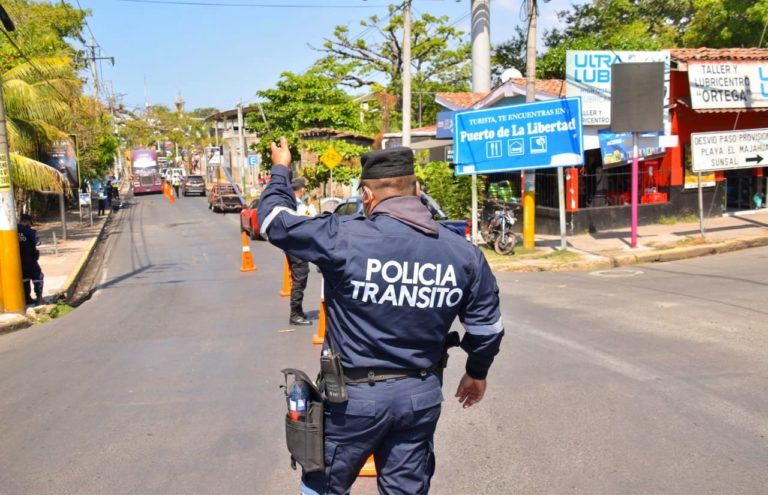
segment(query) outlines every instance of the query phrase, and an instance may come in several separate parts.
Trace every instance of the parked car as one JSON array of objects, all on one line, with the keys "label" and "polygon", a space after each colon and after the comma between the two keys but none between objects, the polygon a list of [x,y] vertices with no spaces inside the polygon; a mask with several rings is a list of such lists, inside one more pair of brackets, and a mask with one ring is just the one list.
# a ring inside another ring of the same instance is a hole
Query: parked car
[{"label": "parked car", "polygon": [[105,186],[104,182],[98,179],[93,179],[89,181],[91,196],[92,201],[96,201],[106,198]]},{"label": "parked car", "polygon": [[247,232],[251,240],[261,239],[259,232],[260,231],[257,215],[257,209],[260,200],[257,198],[252,201],[249,205],[240,211],[240,228],[241,232]]},{"label": "parked car", "polygon": [[[420,198],[422,202],[430,211],[435,220],[444,225],[453,231],[469,240],[471,233],[469,223],[465,220],[448,220],[446,215],[442,210],[440,206],[432,197],[427,194],[422,192]],[[352,196],[342,201],[334,210],[334,214],[343,216],[348,215],[365,215],[361,196]]]},{"label": "parked car", "polygon": [[196,194],[201,196],[205,196],[206,192],[206,188],[205,183],[203,176],[199,175],[190,175],[184,179],[182,183],[182,187],[183,195],[187,196],[191,194]]},{"label": "parked car", "polygon": [[230,184],[224,183],[214,183],[208,195],[208,207],[215,212],[219,212],[223,213],[230,212],[240,212],[243,207],[240,197],[236,188]]}]

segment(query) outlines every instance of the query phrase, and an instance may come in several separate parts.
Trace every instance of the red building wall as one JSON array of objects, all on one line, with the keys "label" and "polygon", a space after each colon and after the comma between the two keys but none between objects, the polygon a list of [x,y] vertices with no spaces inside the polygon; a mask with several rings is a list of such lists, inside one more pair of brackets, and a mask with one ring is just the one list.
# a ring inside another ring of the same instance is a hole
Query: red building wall
[{"label": "red building wall", "polygon": [[[688,100],[690,94],[688,72],[678,71],[672,71],[670,79],[670,97],[672,108],[672,133],[679,136],[679,147],[669,149],[664,158],[662,167],[671,169],[671,186],[682,186],[684,181],[684,173],[683,146],[690,143],[691,133],[706,132],[723,132],[749,129],[768,128],[768,109],[762,110],[736,111],[695,111],[677,100]],[[716,172],[717,181],[723,180],[723,172]],[[762,175],[762,168],[755,168],[755,175]]]}]

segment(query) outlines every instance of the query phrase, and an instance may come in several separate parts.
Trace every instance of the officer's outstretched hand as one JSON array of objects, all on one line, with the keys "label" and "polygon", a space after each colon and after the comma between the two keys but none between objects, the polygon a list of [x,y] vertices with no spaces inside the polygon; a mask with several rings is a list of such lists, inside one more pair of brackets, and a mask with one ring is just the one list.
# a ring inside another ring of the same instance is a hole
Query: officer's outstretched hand
[{"label": "officer's outstretched hand", "polygon": [[463,408],[467,408],[481,401],[484,395],[486,387],[486,380],[475,379],[466,374],[465,373],[459,384],[455,397],[459,397],[459,402],[463,404]]},{"label": "officer's outstretched hand", "polygon": [[287,140],[285,136],[281,136],[279,146],[274,143],[275,142],[271,143],[271,158],[273,165],[278,165],[289,166],[291,162],[291,154]]}]

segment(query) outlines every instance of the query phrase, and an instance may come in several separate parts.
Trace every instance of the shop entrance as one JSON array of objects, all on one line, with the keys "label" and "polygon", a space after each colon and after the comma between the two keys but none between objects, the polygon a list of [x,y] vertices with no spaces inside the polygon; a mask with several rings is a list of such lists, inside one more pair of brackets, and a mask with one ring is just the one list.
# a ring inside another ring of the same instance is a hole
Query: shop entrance
[{"label": "shop entrance", "polygon": [[726,207],[730,210],[744,210],[754,208],[753,197],[755,192],[754,187],[755,180],[751,169],[739,169],[735,170],[728,170],[724,172],[727,186],[726,193]]}]

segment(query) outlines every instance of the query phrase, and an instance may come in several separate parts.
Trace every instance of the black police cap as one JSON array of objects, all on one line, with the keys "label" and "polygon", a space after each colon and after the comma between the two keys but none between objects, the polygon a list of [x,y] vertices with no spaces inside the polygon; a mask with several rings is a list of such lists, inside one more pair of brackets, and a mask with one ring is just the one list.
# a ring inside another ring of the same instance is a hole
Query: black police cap
[{"label": "black police cap", "polygon": [[390,149],[380,150],[375,150],[362,155],[361,160],[362,165],[361,180],[372,179],[378,179],[414,175],[414,158],[413,151],[407,147],[395,147]]}]

